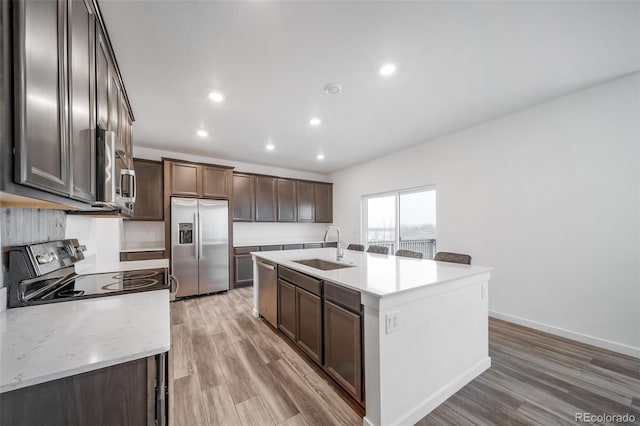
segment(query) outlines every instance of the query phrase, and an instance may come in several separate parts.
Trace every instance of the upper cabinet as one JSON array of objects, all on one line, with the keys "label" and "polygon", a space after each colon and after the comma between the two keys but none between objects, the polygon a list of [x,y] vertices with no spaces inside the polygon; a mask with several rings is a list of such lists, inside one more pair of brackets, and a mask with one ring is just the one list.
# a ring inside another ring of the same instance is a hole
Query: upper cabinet
[{"label": "upper cabinet", "polygon": [[319,223],[333,223],[333,203],[332,184],[320,183],[315,183],[315,221]]},{"label": "upper cabinet", "polygon": [[254,221],[255,180],[253,175],[237,174],[233,173],[233,221]]},{"label": "upper cabinet", "polygon": [[315,222],[315,188],[314,183],[301,181],[297,183],[297,205],[298,215],[297,222]]},{"label": "upper cabinet", "polygon": [[13,138],[3,139],[2,153],[14,153],[11,171],[3,172],[0,181],[0,191],[81,208],[96,202],[96,126],[116,132],[120,151],[129,158],[124,165],[131,167],[133,117],[107,36],[94,0],[63,0],[41,1],[19,0],[11,3],[13,46],[2,44],[3,58],[7,49],[12,48],[14,132]]},{"label": "upper cabinet", "polygon": [[256,207],[255,220],[259,222],[275,222],[277,217],[277,178],[264,176],[255,176],[255,183],[256,188],[255,199],[255,203]]},{"label": "upper cabinet", "polygon": [[170,166],[169,187],[170,195],[176,196],[229,199],[232,191],[232,168],[227,167],[170,160],[164,160],[169,162]]},{"label": "upper cabinet", "polygon": [[67,36],[67,1],[34,2],[22,0],[14,3],[14,50],[15,112],[16,116],[15,137],[15,165],[15,182],[70,197],[71,192],[70,161],[71,157],[67,124],[67,61],[65,56]]},{"label": "upper cabinet", "polygon": [[278,197],[277,208],[277,216],[279,222],[295,222],[297,219],[296,194],[296,182],[289,179],[278,179],[277,184],[277,193]]},{"label": "upper cabinet", "polygon": [[332,183],[327,183],[303,181],[292,179],[242,173],[233,173],[233,221],[281,222],[303,222],[332,223],[333,217]]}]

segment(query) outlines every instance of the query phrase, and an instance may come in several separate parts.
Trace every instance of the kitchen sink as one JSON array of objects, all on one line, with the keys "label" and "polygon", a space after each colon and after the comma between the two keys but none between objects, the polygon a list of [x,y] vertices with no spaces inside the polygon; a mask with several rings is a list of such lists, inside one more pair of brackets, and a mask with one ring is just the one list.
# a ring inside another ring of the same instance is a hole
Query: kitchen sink
[{"label": "kitchen sink", "polygon": [[314,268],[322,270],[331,270],[344,268],[353,267],[354,265],[345,264],[332,262],[315,258],[317,259],[310,259],[294,261],[293,262],[297,263]]}]

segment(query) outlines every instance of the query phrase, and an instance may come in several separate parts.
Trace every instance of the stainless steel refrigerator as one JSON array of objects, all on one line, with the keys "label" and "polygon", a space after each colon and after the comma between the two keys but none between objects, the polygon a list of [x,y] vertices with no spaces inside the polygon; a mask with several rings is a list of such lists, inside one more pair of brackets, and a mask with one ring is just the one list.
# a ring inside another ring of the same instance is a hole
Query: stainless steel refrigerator
[{"label": "stainless steel refrigerator", "polygon": [[172,274],[176,277],[179,284],[176,296],[181,297],[229,290],[229,238],[228,215],[228,202],[223,200],[217,200],[186,198],[177,198],[173,197],[171,204]]}]

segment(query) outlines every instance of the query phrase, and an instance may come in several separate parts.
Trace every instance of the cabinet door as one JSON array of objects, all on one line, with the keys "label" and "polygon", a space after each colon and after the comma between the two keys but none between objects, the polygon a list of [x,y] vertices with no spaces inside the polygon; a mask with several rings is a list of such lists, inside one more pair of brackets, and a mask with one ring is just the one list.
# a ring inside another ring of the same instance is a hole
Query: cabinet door
[{"label": "cabinet door", "polygon": [[296,182],[289,179],[278,179],[277,184],[277,222],[295,222],[297,218],[296,191]]},{"label": "cabinet door", "polygon": [[160,221],[164,220],[163,190],[163,172],[162,163],[154,161],[134,159],[134,168],[136,173],[138,192],[134,213],[132,220],[139,220]]},{"label": "cabinet door", "polygon": [[68,71],[69,91],[69,115],[72,180],[72,197],[89,202],[95,201],[96,188],[95,175],[96,156],[95,147],[95,37],[95,16],[91,3],[87,0],[70,0],[69,5],[69,67]]},{"label": "cabinet door", "polygon": [[326,300],[324,304],[324,366],[326,371],[346,390],[358,401],[362,401],[362,350],[361,327],[361,316],[348,311]]},{"label": "cabinet door", "polygon": [[296,286],[296,325],[297,329],[296,344],[302,349],[319,364],[322,365],[322,305],[321,298]]},{"label": "cabinet door", "polygon": [[332,223],[333,221],[332,185],[330,184],[315,183],[315,222],[320,223]]},{"label": "cabinet door", "polygon": [[231,170],[227,169],[207,166],[201,166],[202,186],[202,197],[221,198],[228,198],[230,185],[231,174]]},{"label": "cabinet door", "polygon": [[110,122],[109,115],[110,111],[109,98],[109,94],[110,76],[109,72],[112,63],[105,36],[100,25],[98,25],[96,31],[96,109],[97,115],[96,120],[97,124],[103,129],[109,129]]},{"label": "cabinet door", "polygon": [[299,181],[296,186],[297,188],[297,213],[298,215],[297,222],[313,222],[315,219],[315,208],[314,183],[304,182]]},{"label": "cabinet door", "polygon": [[297,287],[280,279],[278,281],[278,329],[294,341],[296,341],[296,288]]},{"label": "cabinet door", "polygon": [[268,177],[258,176],[255,178],[256,192],[255,200],[256,206],[256,221],[263,222],[272,222],[276,221],[276,185],[277,179]]},{"label": "cabinet door", "polygon": [[255,189],[254,176],[250,175],[234,174],[233,177],[233,221],[254,221],[254,205]]},{"label": "cabinet door", "polygon": [[253,264],[250,253],[245,255],[234,255],[235,263],[235,286],[237,287],[251,285],[253,284]]},{"label": "cabinet door", "polygon": [[196,164],[181,163],[171,162],[171,195],[195,196],[194,197],[199,196],[199,166]]},{"label": "cabinet door", "polygon": [[43,2],[27,1],[15,2],[14,52],[15,110],[17,120],[15,129],[16,135],[16,154],[14,171],[16,182],[63,195],[69,195],[71,191],[70,184],[69,144],[66,119],[67,103],[66,59],[67,49],[65,29],[67,25],[67,2],[60,0]]}]

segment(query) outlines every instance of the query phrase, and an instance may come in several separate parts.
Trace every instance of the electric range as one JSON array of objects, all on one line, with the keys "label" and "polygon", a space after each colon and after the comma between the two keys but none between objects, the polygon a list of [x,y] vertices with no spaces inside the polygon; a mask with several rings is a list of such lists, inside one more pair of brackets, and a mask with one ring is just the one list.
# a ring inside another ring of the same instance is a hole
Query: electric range
[{"label": "electric range", "polygon": [[166,268],[127,271],[80,275],[76,274],[73,265],[84,259],[84,247],[80,245],[76,239],[66,239],[11,247],[9,254],[9,295],[8,304],[10,308],[123,294],[133,292],[169,289],[169,278]]}]

